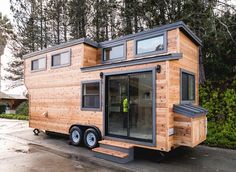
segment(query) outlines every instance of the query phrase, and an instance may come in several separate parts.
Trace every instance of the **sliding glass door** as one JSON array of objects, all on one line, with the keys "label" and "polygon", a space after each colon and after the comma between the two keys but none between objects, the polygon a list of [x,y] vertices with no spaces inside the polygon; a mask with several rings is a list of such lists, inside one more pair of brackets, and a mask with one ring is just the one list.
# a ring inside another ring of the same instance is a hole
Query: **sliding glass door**
[{"label": "sliding glass door", "polygon": [[106,135],[111,136],[130,139],[148,141],[152,142],[153,130],[153,117],[152,113],[153,107],[153,84],[152,72],[141,72],[143,73],[124,74],[120,75],[106,76],[106,99],[105,103],[106,109],[105,114],[106,112]]}]

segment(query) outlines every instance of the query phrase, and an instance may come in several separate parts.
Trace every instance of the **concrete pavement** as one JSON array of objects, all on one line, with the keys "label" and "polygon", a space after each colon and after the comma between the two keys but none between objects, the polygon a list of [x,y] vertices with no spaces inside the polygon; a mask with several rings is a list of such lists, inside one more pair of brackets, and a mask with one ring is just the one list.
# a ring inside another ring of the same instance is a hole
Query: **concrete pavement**
[{"label": "concrete pavement", "polygon": [[231,150],[215,148],[211,148],[204,146],[199,146],[193,149],[182,147],[175,150],[167,154],[167,157],[163,160],[159,162],[158,160],[160,157],[157,151],[139,149],[135,149],[135,160],[127,164],[118,164],[100,159],[94,157],[91,151],[83,147],[75,147],[68,144],[68,137],[50,137],[41,132],[38,137],[33,134],[32,129],[28,128],[28,122],[15,120],[0,119],[0,171],[78,171],[152,171],[179,172],[198,171],[196,172],[205,171],[217,171],[234,172],[236,168],[236,150]]}]

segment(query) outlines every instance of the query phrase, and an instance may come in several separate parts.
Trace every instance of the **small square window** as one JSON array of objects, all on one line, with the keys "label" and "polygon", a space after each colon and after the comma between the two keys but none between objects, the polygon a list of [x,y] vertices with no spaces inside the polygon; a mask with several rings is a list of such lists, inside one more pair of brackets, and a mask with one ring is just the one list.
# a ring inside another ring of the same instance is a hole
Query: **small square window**
[{"label": "small square window", "polygon": [[96,109],[100,108],[100,86],[99,82],[94,82],[92,83],[86,83],[82,84],[82,108],[89,108]]},{"label": "small square window", "polygon": [[119,45],[117,46],[105,48],[103,50],[103,60],[106,61],[112,60],[119,59],[124,57],[124,45]]},{"label": "small square window", "polygon": [[58,66],[63,66],[69,64],[70,64],[70,52],[68,51],[69,52],[64,52],[60,54],[58,54],[52,55],[52,65],[53,67]]},{"label": "small square window", "polygon": [[186,72],[182,72],[181,75],[182,76],[181,81],[182,82],[181,85],[182,86],[181,91],[182,101],[194,101],[195,99],[195,76],[192,74]]},{"label": "small square window", "polygon": [[31,62],[31,69],[32,71],[37,70],[46,69],[46,58],[42,58],[34,60]]}]

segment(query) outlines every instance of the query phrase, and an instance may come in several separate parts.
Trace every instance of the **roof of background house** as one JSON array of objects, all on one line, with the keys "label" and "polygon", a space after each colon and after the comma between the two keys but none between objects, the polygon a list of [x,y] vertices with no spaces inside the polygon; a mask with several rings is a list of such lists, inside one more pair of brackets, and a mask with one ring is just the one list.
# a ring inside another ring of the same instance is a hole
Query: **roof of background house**
[{"label": "roof of background house", "polygon": [[23,95],[9,94],[3,93],[5,92],[0,92],[0,99],[9,99],[22,100],[26,100],[27,98]]},{"label": "roof of background house", "polygon": [[118,38],[112,40],[101,42],[98,43],[87,38],[83,38],[69,41],[61,44],[50,47],[37,51],[27,54],[23,56],[23,59],[29,58],[35,56],[53,51],[60,49],[65,48],[76,45],[82,43],[84,43],[94,47],[103,47],[103,45],[106,45],[113,44],[120,41],[129,40],[135,37],[139,36],[153,33],[158,32],[171,30],[176,28],[180,28],[188,37],[198,45],[202,46],[202,42],[187,26],[184,22],[181,21],[173,23],[164,25],[143,31],[137,33],[124,36],[122,36]]}]

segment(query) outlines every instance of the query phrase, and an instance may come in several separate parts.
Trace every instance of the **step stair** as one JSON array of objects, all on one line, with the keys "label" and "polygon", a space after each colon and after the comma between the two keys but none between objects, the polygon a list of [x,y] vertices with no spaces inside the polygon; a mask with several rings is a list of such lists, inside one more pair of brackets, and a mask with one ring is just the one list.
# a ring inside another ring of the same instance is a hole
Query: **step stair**
[{"label": "step stair", "polygon": [[98,142],[100,147],[98,147],[91,150],[95,152],[94,153],[95,157],[101,158],[107,160],[119,163],[126,163],[132,161],[134,157],[134,145],[127,143],[115,141],[107,140],[103,140]]}]

